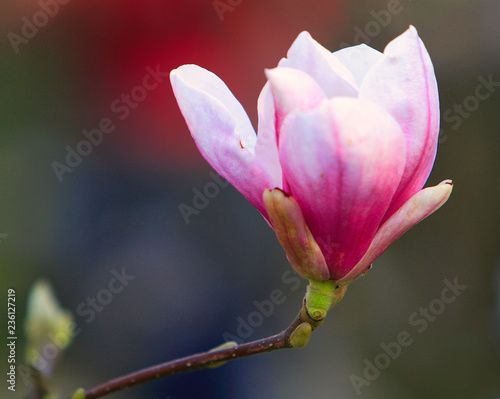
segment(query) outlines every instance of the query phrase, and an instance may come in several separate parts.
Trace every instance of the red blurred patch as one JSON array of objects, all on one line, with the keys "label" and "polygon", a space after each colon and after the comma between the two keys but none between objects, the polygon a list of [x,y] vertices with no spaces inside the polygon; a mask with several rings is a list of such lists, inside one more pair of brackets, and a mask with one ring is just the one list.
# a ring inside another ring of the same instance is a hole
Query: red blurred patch
[{"label": "red blurred patch", "polygon": [[175,101],[168,78],[154,89],[146,91],[147,96],[138,103],[122,121],[110,108],[110,104],[135,90],[135,94],[142,93],[140,87],[147,73],[146,66],[168,72],[182,64],[195,63],[212,71],[222,78],[247,110],[255,125],[257,96],[265,82],[263,69],[277,64],[300,31],[307,30],[319,41],[334,35],[339,27],[341,1],[312,3],[297,0],[277,1],[270,4],[265,1],[244,1],[224,13],[222,22],[211,1],[191,0],[186,2],[151,0],[147,2],[129,1],[86,2],[74,0],[65,6],[64,14],[58,22],[57,29],[61,29],[75,54],[79,85],[77,92],[96,113],[95,120],[108,116],[115,117],[117,128],[114,134],[120,137],[107,144],[109,149],[143,161],[166,166],[197,167],[206,163],[197,151]]}]

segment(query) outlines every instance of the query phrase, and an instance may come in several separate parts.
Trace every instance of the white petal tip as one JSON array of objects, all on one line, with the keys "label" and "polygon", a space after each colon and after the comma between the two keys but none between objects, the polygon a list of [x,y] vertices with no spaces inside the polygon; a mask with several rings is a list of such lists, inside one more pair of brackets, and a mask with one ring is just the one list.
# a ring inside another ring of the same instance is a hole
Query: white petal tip
[{"label": "white petal tip", "polygon": [[311,34],[307,31],[302,31],[297,37],[297,39],[301,37],[303,37],[312,38]]},{"label": "white petal tip", "polygon": [[449,197],[450,196],[453,189],[453,181],[449,179],[447,179],[438,184],[436,187],[440,187],[440,189],[445,191],[444,195],[445,199],[446,200],[442,203],[446,202]]},{"label": "white petal tip", "polygon": [[277,68],[271,68],[273,69],[266,68],[264,71],[265,75],[268,80],[272,78],[270,77],[273,76],[274,72],[274,70]]}]

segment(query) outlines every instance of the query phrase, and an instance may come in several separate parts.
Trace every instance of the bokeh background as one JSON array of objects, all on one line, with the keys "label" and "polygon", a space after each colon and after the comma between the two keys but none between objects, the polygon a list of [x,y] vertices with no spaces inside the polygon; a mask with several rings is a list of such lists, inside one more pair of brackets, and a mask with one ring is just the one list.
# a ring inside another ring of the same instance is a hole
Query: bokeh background
[{"label": "bokeh background", "polygon": [[[442,128],[437,159],[428,186],[452,177],[456,186],[447,206],[399,239],[377,262],[371,272],[351,285],[344,300],[331,312],[306,349],[280,352],[236,361],[221,368],[181,375],[113,395],[117,398],[358,398],[500,398],[500,311],[499,202],[500,86],[493,87],[490,96],[459,117],[456,105],[471,104],[481,77],[500,83],[500,3],[496,0],[402,0],[389,21],[376,18],[397,1],[221,0],[219,14],[213,1],[66,1],[50,9],[53,16],[42,18],[43,1],[4,1],[0,7],[0,261],[1,337],[6,333],[6,291],[11,286],[17,291],[17,329],[21,333],[28,289],[38,277],[50,279],[63,306],[73,312],[81,332],[54,371],[54,382],[63,398],[80,386],[88,388],[133,370],[222,344],[224,333],[236,335],[239,324],[278,288],[286,298],[246,339],[252,340],[281,331],[291,321],[300,306],[306,285],[286,273],[290,268],[273,232],[252,206],[232,186],[225,187],[187,224],[179,210],[179,204],[193,205],[194,189],[202,190],[212,180],[211,169],[197,151],[173,97],[168,78],[158,76],[158,86],[118,113],[125,94],[138,93],[149,68],[166,73],[182,64],[195,63],[213,71],[225,81],[256,123],[256,100],[265,80],[264,69],[274,67],[302,29],[332,51],[360,40],[379,50],[411,24],[416,26],[434,62],[441,98]],[[404,330],[415,340],[358,396],[349,377],[363,375],[366,359],[372,362],[382,350],[380,344],[392,342]],[[71,171],[57,178],[52,162],[64,163],[68,146],[75,149],[87,130],[95,129],[107,117],[117,126]],[[411,315],[440,296],[446,279],[468,286],[422,333],[408,323]],[[87,300],[107,287],[114,269],[136,277],[89,321]],[[21,397],[25,388],[20,375],[13,395],[3,381],[1,397]],[[0,347],[0,370],[7,372],[6,345]],[[39,26],[36,33],[25,26],[35,18]],[[22,362],[23,340],[17,346],[18,363]]]}]

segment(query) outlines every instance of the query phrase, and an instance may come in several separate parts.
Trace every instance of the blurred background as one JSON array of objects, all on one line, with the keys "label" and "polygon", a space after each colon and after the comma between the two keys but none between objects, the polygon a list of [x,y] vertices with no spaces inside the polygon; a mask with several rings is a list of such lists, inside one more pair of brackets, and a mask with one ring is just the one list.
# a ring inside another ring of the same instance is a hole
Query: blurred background
[{"label": "blurred background", "polygon": [[[436,214],[408,232],[379,259],[370,273],[350,286],[346,296],[312,338],[306,349],[276,352],[233,362],[217,369],[181,375],[115,394],[116,398],[166,399],[199,398],[480,398],[500,398],[500,259],[499,254],[500,86],[491,85],[488,99],[476,99],[476,89],[482,80],[500,82],[500,4],[497,0],[319,1],[278,0],[228,1],[41,1],[4,1],[0,7],[0,240],[1,336],[5,334],[7,288],[17,290],[17,330],[21,335],[27,292],[37,277],[50,280],[63,307],[72,311],[80,332],[55,369],[53,383],[63,398],[80,386],[89,388],[121,374],[220,345],[228,335],[238,336],[238,328],[274,290],[280,290],[286,299],[245,334],[245,342],[276,333],[286,327],[298,311],[307,284],[288,272],[290,268],[272,230],[254,208],[231,186],[221,187],[200,212],[183,218],[179,205],[193,206],[195,193],[214,181],[210,168],[198,152],[179,111],[166,74],[181,64],[194,63],[209,69],[223,79],[257,124],[256,101],[265,80],[264,69],[274,67],[303,29],[331,51],[363,41],[380,51],[411,24],[415,25],[433,60],[440,90],[442,125],[437,159],[428,186],[452,177],[456,186],[449,202]],[[351,376],[363,377],[366,366],[405,330],[414,341],[371,382],[355,389]],[[420,332],[410,321],[412,314],[439,298],[445,285],[456,280],[467,288]],[[90,148],[78,147],[86,155],[79,159],[71,154],[93,129],[113,130]],[[109,283],[116,273],[129,276],[121,292],[109,295]],[[2,384],[2,397],[21,397],[26,387],[18,374],[15,395]],[[7,372],[7,346],[0,345],[0,370]],[[17,364],[23,361],[24,341],[17,341]],[[98,298],[94,308],[88,299]]]}]

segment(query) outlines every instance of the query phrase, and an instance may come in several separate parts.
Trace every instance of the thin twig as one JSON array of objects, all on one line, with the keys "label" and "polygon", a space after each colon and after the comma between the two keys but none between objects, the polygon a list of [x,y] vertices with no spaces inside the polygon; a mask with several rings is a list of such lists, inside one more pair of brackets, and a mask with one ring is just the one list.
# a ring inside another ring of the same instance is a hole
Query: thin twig
[{"label": "thin twig", "polygon": [[160,378],[184,372],[202,369],[220,362],[228,361],[262,353],[293,347],[290,341],[291,336],[298,326],[304,323],[310,323],[312,331],[321,324],[322,320],[315,320],[311,318],[306,309],[304,301],[301,311],[289,327],[277,335],[236,346],[231,348],[200,353],[181,358],[144,369],[119,377],[85,392],[85,399],[94,399],[102,397],[108,394],[128,388]]}]

